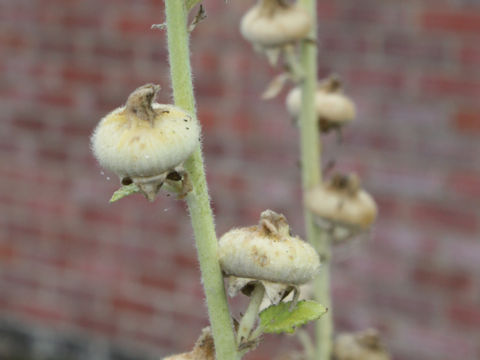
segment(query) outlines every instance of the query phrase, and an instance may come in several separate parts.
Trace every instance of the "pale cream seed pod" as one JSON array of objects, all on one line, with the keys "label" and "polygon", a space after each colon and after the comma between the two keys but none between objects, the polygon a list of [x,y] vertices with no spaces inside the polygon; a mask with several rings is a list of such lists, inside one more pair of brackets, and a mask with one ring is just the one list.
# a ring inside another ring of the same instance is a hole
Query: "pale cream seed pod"
[{"label": "pale cream seed pod", "polygon": [[[314,99],[315,105],[315,110],[320,131],[325,133],[333,129],[337,129],[351,122],[355,117],[356,110],[353,101],[343,93],[340,81],[336,77],[332,76],[318,84]],[[286,105],[287,109],[293,118],[297,119],[300,115],[302,105],[301,92],[301,87],[296,87],[288,93],[286,100]]]},{"label": "pale cream seed pod", "polygon": [[358,177],[354,174],[347,175],[335,174],[332,179],[311,189],[305,193],[305,202],[307,207],[314,215],[319,225],[331,230],[335,240],[344,240],[370,228],[377,216],[377,207],[372,197],[365,191],[360,188],[360,182]]},{"label": "pale cream seed pod", "polygon": [[338,335],[335,340],[333,349],[334,360],[391,360],[390,356],[382,344],[378,332],[373,329],[366,329],[368,330],[358,333],[346,333]]},{"label": "pale cream seed pod", "polygon": [[135,90],[129,97],[125,106],[120,107],[105,116],[97,126],[91,138],[91,145],[94,155],[102,167],[116,173],[124,184],[134,182],[143,190],[146,196],[152,199],[165,179],[168,173],[179,167],[199,145],[200,128],[198,124],[189,113],[173,105],[155,103],[154,100],[160,88],[158,85],[147,84]]},{"label": "pale cream seed pod", "polygon": [[220,238],[218,248],[219,260],[224,274],[232,276],[297,286],[305,283],[312,279],[319,271],[320,263],[318,255],[313,247],[296,236],[291,236],[289,226],[284,216],[268,210],[262,213],[259,225],[255,226],[235,229],[229,231]]},{"label": "pale cream seed pod", "polygon": [[298,41],[307,37],[312,27],[311,15],[297,3],[290,4],[282,0],[259,0],[256,5],[247,12],[242,19],[240,29],[242,35],[256,46],[267,48],[282,46],[288,44]]}]

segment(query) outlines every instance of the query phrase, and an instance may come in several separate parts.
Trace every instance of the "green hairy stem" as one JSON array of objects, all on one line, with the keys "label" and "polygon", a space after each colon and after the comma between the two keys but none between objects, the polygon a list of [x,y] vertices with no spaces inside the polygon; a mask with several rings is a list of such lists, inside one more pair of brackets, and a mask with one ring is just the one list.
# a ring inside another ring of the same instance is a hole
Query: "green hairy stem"
[{"label": "green hairy stem", "polygon": [[[186,198],[190,214],[195,237],[206,300],[216,351],[216,358],[220,360],[237,360],[241,358],[237,351],[232,323],[225,292],[223,278],[217,256],[217,241],[212,212],[209,199],[201,147],[199,147],[184,164],[185,169],[188,173],[192,186],[192,190]],[[189,53],[189,36],[187,28],[187,20],[188,12],[186,3],[181,0],[165,0],[167,25],[169,59],[174,99],[176,105],[191,113],[196,119],[196,113]]]},{"label": "green hairy stem", "polygon": [[[302,85],[302,109],[300,118],[301,156],[303,188],[306,191],[321,183],[321,145],[318,133],[318,128],[314,104],[314,100],[317,83],[317,49],[314,41],[305,41],[301,47],[301,60],[305,75]],[[314,219],[309,210],[304,208],[307,239],[317,250],[323,265],[321,272],[315,280],[314,289],[316,300],[330,310],[316,322],[315,347],[316,345],[314,360],[329,360],[331,355],[333,328],[330,293],[330,270],[329,266],[330,252],[330,244],[327,234],[315,225]],[[310,38],[316,41],[316,0],[301,0],[303,6],[312,16],[313,25]]]}]

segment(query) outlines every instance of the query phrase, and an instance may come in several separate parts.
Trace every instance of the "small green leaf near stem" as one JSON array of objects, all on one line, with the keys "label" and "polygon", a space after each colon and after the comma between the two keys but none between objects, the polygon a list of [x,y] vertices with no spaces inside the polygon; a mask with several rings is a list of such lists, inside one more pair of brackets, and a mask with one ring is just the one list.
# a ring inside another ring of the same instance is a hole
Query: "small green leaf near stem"
[{"label": "small green leaf near stem", "polygon": [[123,186],[119,189],[115,191],[111,198],[109,202],[112,203],[117,201],[125,197],[135,193],[139,193],[141,191],[140,190],[136,184],[132,184],[124,186]]},{"label": "small green leaf near stem", "polygon": [[328,311],[326,308],[320,304],[314,301],[304,301],[297,302],[297,306],[292,309],[290,309],[291,302],[282,302],[277,305],[271,306],[260,313],[261,329],[266,333],[293,333],[297,327],[319,318]]}]

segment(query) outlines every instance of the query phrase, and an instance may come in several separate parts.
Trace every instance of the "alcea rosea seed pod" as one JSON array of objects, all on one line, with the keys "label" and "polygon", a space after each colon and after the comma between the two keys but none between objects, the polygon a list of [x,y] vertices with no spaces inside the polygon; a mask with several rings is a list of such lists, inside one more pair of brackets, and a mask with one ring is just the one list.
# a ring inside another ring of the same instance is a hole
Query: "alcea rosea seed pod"
[{"label": "alcea rosea seed pod", "polygon": [[92,149],[95,156],[102,167],[114,172],[120,177],[122,184],[135,183],[149,200],[153,200],[159,189],[169,174],[177,170],[181,173],[181,165],[199,145],[200,128],[196,121],[187,112],[173,105],[154,103],[155,97],[160,89],[159,85],[147,84],[140,87],[130,94],[125,105],[116,109],[104,117],[97,126],[91,138]]},{"label": "alcea rosea seed pod", "polygon": [[318,273],[320,265],[319,257],[313,247],[298,237],[290,235],[290,229],[285,217],[268,209],[261,214],[259,225],[231,230],[222,236],[219,242],[219,260],[224,274],[242,278],[253,279],[296,286],[308,282]]},{"label": "alcea rosea seed pod", "polygon": [[240,29],[243,36],[253,44],[255,48],[261,51],[281,48],[283,46],[291,44],[307,37],[311,29],[312,23],[310,16],[300,5],[287,3],[285,0],[259,0],[257,4],[246,13],[242,19]]},{"label": "alcea rosea seed pod", "polygon": [[339,174],[335,174],[330,180],[306,192],[305,197],[306,206],[314,214],[319,225],[325,228],[330,232],[334,240],[339,241],[345,240],[369,228],[375,220],[377,215],[377,207],[372,197],[365,191],[360,188],[360,179],[354,174],[347,175]]},{"label": "alcea rosea seed pod", "polygon": [[391,360],[390,356],[382,344],[377,331],[373,329],[369,329],[363,332],[354,334],[347,333],[338,335],[334,344],[333,353],[335,360]]},{"label": "alcea rosea seed pod", "polygon": [[[348,97],[343,94],[341,83],[337,77],[333,76],[323,81],[319,82],[315,96],[315,109],[318,121],[318,125],[321,132],[326,133],[333,129],[338,129],[353,120],[355,116],[355,105]],[[289,92],[286,99],[286,105],[289,112],[296,120],[299,117],[301,109],[301,87],[296,87]]]}]

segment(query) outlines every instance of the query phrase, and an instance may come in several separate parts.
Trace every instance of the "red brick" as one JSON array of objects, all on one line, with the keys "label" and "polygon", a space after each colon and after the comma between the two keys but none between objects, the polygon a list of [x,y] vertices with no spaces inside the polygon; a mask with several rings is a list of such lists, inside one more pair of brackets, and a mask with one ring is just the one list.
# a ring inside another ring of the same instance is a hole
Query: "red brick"
[{"label": "red brick", "polygon": [[199,109],[198,114],[198,118],[202,126],[202,131],[205,132],[212,130],[215,131],[215,127],[218,126],[219,120],[214,112],[204,106],[199,105]]},{"label": "red brick", "polygon": [[175,265],[182,269],[189,268],[193,269],[194,268],[198,268],[198,262],[196,258],[192,256],[188,256],[183,254],[176,254],[174,257],[173,262],[174,260]]},{"label": "red brick", "polygon": [[480,65],[480,50],[478,47],[474,46],[465,45],[460,51],[460,58],[461,62],[465,65]]},{"label": "red brick", "polygon": [[400,215],[401,207],[399,203],[396,199],[389,197],[375,195],[375,201],[377,205],[379,214],[383,219],[392,218],[396,218]]},{"label": "red brick", "polygon": [[67,212],[67,206],[63,202],[53,199],[46,199],[36,198],[38,199],[29,200],[24,203],[25,206],[29,208],[32,212],[36,213],[45,214],[49,214],[57,216],[65,216]]},{"label": "red brick", "polygon": [[466,171],[462,172],[455,172],[449,177],[448,182],[450,188],[457,193],[469,198],[471,200],[476,200],[480,199],[480,174],[473,171]]},{"label": "red brick", "polygon": [[151,30],[151,25],[159,23],[159,17],[152,14],[152,16],[134,17],[130,14],[118,20],[116,24],[117,29],[124,33],[131,34],[137,34],[148,35],[158,35],[158,30]]},{"label": "red brick", "polygon": [[45,122],[40,119],[39,118],[34,116],[23,115],[19,114],[21,115],[16,116],[13,121],[13,126],[20,130],[25,131],[37,133],[43,130],[47,127]]},{"label": "red brick", "polygon": [[348,22],[372,24],[380,22],[382,18],[382,14],[378,6],[374,6],[366,4],[354,3],[354,5],[342,12],[342,20]]},{"label": "red brick", "polygon": [[31,290],[36,290],[42,286],[38,280],[34,278],[30,278],[25,274],[19,274],[11,272],[5,272],[2,278],[8,286],[12,288],[16,288],[20,287],[27,288]]},{"label": "red brick", "polygon": [[16,50],[26,48],[28,44],[28,41],[22,33],[11,33],[4,31],[3,30],[1,34],[0,32],[0,43],[3,47],[7,48],[11,51],[12,50]]},{"label": "red brick", "polygon": [[34,238],[39,238],[42,234],[42,229],[36,224],[27,223],[25,218],[23,223],[14,223],[12,222],[7,224],[6,228],[9,235],[13,238],[23,238],[28,236]]},{"label": "red brick", "polygon": [[91,134],[93,130],[93,128],[92,124],[85,122],[81,123],[69,122],[67,121],[60,126],[60,130],[64,136],[71,137],[79,137],[88,138]]},{"label": "red brick", "polygon": [[420,86],[424,96],[435,96],[439,95],[448,96],[452,96],[470,98],[476,98],[480,97],[480,81],[473,80],[456,77],[449,77],[442,75],[432,76],[434,75],[428,75],[420,78]]},{"label": "red brick", "polygon": [[68,82],[74,82],[87,83],[93,85],[98,85],[104,81],[104,74],[99,70],[95,69],[91,69],[73,66],[68,66],[63,69],[61,73],[64,80]]},{"label": "red brick", "polygon": [[37,101],[44,104],[59,107],[72,107],[74,104],[74,100],[70,93],[60,89],[56,92],[42,92],[37,95],[36,98]]},{"label": "red brick", "polygon": [[461,110],[454,115],[453,122],[454,126],[458,131],[463,132],[468,134],[472,133],[480,133],[480,108],[476,109],[469,109]]},{"label": "red brick", "polygon": [[318,19],[321,20],[327,20],[335,18],[338,14],[338,10],[337,6],[334,1],[323,1],[321,2],[317,2],[317,11]]},{"label": "red brick", "polygon": [[39,43],[38,48],[41,53],[58,53],[64,55],[70,56],[74,57],[76,49],[75,43],[72,42],[70,38],[64,39],[63,38],[59,39],[53,39],[48,38],[42,39]]},{"label": "red brick", "polygon": [[384,311],[388,313],[392,313],[398,316],[409,318],[422,323],[430,323],[435,317],[435,312],[432,303],[427,299],[422,298],[413,294],[395,294],[379,291],[377,293],[373,293],[370,301],[375,306],[378,311]]},{"label": "red brick", "polygon": [[115,310],[122,312],[125,311],[132,312],[145,315],[154,315],[156,311],[154,307],[151,305],[139,302],[137,299],[128,299],[124,297],[116,297],[112,300],[112,304]]},{"label": "red brick", "polygon": [[475,305],[471,304],[455,303],[448,308],[448,315],[450,319],[455,325],[465,327],[470,327],[477,330],[480,326],[480,304]]},{"label": "red brick", "polygon": [[16,253],[13,246],[8,244],[0,244],[0,262],[4,263],[4,264],[10,261],[14,258]]},{"label": "red brick", "polygon": [[72,13],[68,13],[61,17],[59,24],[68,29],[83,29],[90,30],[98,28],[101,24],[100,17],[95,14],[95,13],[84,15]]},{"label": "red brick", "polygon": [[57,308],[47,307],[37,303],[38,304],[18,304],[12,305],[13,311],[34,319],[41,320],[43,324],[51,323],[55,323],[64,322],[68,320],[68,316],[62,311]]},{"label": "red brick", "polygon": [[123,216],[115,213],[107,209],[88,208],[83,210],[82,216],[85,221],[90,222],[99,223],[103,223],[113,225],[122,225],[125,221]]},{"label": "red brick", "polygon": [[67,161],[68,157],[68,156],[67,152],[63,149],[40,149],[37,154],[39,158],[43,161],[65,162]]},{"label": "red brick", "polygon": [[363,86],[376,87],[380,87],[389,89],[394,90],[399,90],[404,87],[405,79],[404,75],[401,73],[389,71],[380,70],[362,69],[354,69],[349,71],[348,78],[348,82],[353,84],[352,86],[362,87]]},{"label": "red brick", "polygon": [[133,59],[134,55],[134,50],[126,45],[122,44],[100,43],[94,46],[93,51],[94,55],[98,57],[104,57],[111,61],[121,61],[129,63]]},{"label": "red brick", "polygon": [[420,17],[420,24],[427,30],[439,30],[454,33],[452,34],[465,33],[478,34],[480,31],[480,10],[473,9],[464,11],[452,9],[443,9],[441,10],[426,10]]},{"label": "red brick", "polygon": [[465,233],[475,233],[478,229],[478,220],[475,214],[464,210],[459,210],[446,207],[442,205],[438,205],[429,203],[424,203],[422,204],[414,205],[410,212],[411,217],[419,226],[432,225]]},{"label": "red brick", "polygon": [[171,337],[157,335],[146,331],[139,330],[137,331],[128,331],[127,334],[129,337],[133,338],[137,341],[152,344],[157,347],[164,348],[171,348],[174,343]]},{"label": "red brick", "polygon": [[175,284],[176,284],[174,279],[170,277],[165,277],[153,275],[142,275],[140,278],[140,283],[141,283],[146,286],[161,289],[161,290],[172,291],[175,289]]},{"label": "red brick", "polygon": [[117,329],[116,325],[109,320],[104,320],[96,319],[86,316],[81,316],[74,320],[74,324],[82,328],[95,333],[100,333],[108,336],[112,336],[117,333]]},{"label": "red brick", "polygon": [[423,265],[413,270],[412,279],[418,284],[443,290],[450,291],[457,296],[463,291],[470,289],[472,285],[472,276],[467,272],[459,270],[449,269],[437,269]]}]

